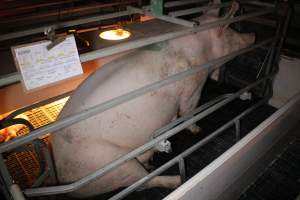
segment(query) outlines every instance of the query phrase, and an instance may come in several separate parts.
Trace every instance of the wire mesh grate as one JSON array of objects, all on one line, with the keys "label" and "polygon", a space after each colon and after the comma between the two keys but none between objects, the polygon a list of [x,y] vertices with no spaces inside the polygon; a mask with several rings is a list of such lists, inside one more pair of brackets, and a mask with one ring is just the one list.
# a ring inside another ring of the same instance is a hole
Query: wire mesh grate
[{"label": "wire mesh grate", "polygon": [[[28,150],[20,152],[15,152],[9,153],[6,157],[5,161],[8,169],[14,181],[19,184],[21,188],[30,187],[37,179],[40,173],[40,164],[37,158],[37,154],[33,148],[29,148]],[[24,113],[29,119],[35,129],[39,128],[55,121],[63,107],[68,99],[67,97],[51,103],[31,110]],[[25,128],[20,129],[17,134],[18,136],[28,134],[29,130],[26,126]],[[48,138],[49,140],[48,134],[42,138],[48,145]]]}]

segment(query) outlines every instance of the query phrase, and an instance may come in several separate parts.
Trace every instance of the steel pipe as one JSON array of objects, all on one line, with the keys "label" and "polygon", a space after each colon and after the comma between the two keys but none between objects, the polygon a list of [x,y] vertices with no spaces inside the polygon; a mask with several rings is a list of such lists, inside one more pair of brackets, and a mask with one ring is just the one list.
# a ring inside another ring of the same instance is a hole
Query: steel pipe
[{"label": "steel pipe", "polygon": [[215,9],[219,8],[228,7],[232,5],[232,2],[226,2],[228,3],[216,4],[210,6],[206,6],[193,8],[182,10],[171,12],[168,13],[169,16],[173,17],[177,17],[187,15],[203,12],[208,10]]},{"label": "steel pipe", "polygon": [[207,68],[222,64],[228,60],[259,47],[263,46],[270,43],[274,41],[274,38],[272,38],[267,40],[243,49],[234,52],[230,54],[214,60],[208,62],[208,63],[197,66],[183,72],[170,76],[166,79],[156,82],[133,91],[105,102],[87,109],[81,112],[75,114],[69,117],[64,118],[33,131],[29,134],[24,136],[19,137],[13,140],[7,142],[0,145],[0,153],[2,153],[13,149],[18,146],[23,145],[47,133],[56,131],[62,128],[69,126],[82,120],[86,119],[120,104],[138,97],[149,92],[154,91],[162,87],[175,82],[200,71]]},{"label": "steel pipe", "polygon": [[241,2],[247,4],[251,5],[260,6],[271,8],[275,8],[275,5],[274,4],[260,1],[246,0],[248,1],[243,1]]},{"label": "steel pipe", "polygon": [[191,28],[195,26],[196,24],[197,23],[193,22],[177,18],[167,16],[163,15],[159,16],[155,16],[150,12],[146,10],[137,8],[132,6],[127,6],[127,9],[133,11],[133,12],[145,15],[152,16],[158,19],[172,23],[173,23],[184,26]]},{"label": "steel pipe", "polygon": [[21,80],[21,76],[20,74],[16,72],[17,73],[13,73],[6,75],[0,77],[0,87],[12,84],[20,81]]},{"label": "steel pipe", "polygon": [[181,0],[183,1],[174,1],[166,2],[164,5],[165,8],[169,8],[179,6],[192,4],[199,3],[208,2],[208,0],[183,0],[185,1]]},{"label": "steel pipe", "polygon": [[234,122],[235,126],[236,141],[236,142],[240,140],[241,136],[240,133],[241,129],[240,124],[240,120],[239,119]]},{"label": "steel pipe", "polygon": [[228,128],[233,125],[236,120],[239,120],[263,104],[268,100],[264,99],[257,103],[253,106],[249,108],[219,128],[211,134],[200,141],[198,142],[194,145],[172,159],[157,169],[141,179],[137,181],[133,184],[120,192],[109,199],[110,200],[117,200],[121,199],[125,197],[137,189],[142,185],[156,176],[157,176],[180,161],[182,159],[186,157],[216,137],[221,133]]},{"label": "steel pipe", "polygon": [[183,184],[186,180],[186,170],[184,158],[181,158],[181,160],[180,158],[178,162],[180,175],[181,179],[181,181]]}]

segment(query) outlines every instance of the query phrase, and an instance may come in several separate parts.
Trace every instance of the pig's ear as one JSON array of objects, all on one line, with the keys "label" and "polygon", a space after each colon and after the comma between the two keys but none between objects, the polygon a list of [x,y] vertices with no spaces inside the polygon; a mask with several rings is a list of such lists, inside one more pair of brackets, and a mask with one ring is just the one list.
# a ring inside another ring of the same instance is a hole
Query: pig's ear
[{"label": "pig's ear", "polygon": [[[220,9],[221,8],[216,8],[218,9],[214,9],[207,11],[206,15],[207,14],[212,15],[212,16],[219,17]],[[223,3],[222,2],[221,0],[209,0],[209,4],[208,4],[209,6],[219,4]]]},{"label": "pig's ear", "polygon": [[[226,19],[233,18],[236,13],[239,9],[239,3],[235,0],[232,3],[230,10],[224,15],[225,16],[221,18],[223,19]],[[225,30],[229,27],[230,24],[225,24],[227,25],[221,26],[218,28],[218,35],[221,36]]]}]

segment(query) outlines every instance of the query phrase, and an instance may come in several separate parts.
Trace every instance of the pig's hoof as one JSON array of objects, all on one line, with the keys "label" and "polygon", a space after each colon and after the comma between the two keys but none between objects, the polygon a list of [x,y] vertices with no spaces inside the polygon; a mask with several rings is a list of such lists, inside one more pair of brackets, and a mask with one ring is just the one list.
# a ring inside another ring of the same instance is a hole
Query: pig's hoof
[{"label": "pig's hoof", "polygon": [[198,126],[194,124],[195,125],[193,125],[188,128],[189,132],[190,130],[192,134],[199,134],[200,133],[202,129]]}]

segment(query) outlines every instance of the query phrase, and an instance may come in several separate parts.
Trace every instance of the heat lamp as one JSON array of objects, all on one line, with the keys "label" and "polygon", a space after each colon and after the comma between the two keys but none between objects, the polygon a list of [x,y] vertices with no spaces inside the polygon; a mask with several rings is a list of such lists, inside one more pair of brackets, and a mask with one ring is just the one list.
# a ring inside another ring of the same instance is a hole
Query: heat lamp
[{"label": "heat lamp", "polygon": [[122,25],[119,23],[116,28],[112,30],[108,30],[100,33],[99,36],[101,38],[105,40],[114,40],[114,41],[118,40],[122,40],[130,37],[131,33],[128,31],[123,29]]}]

